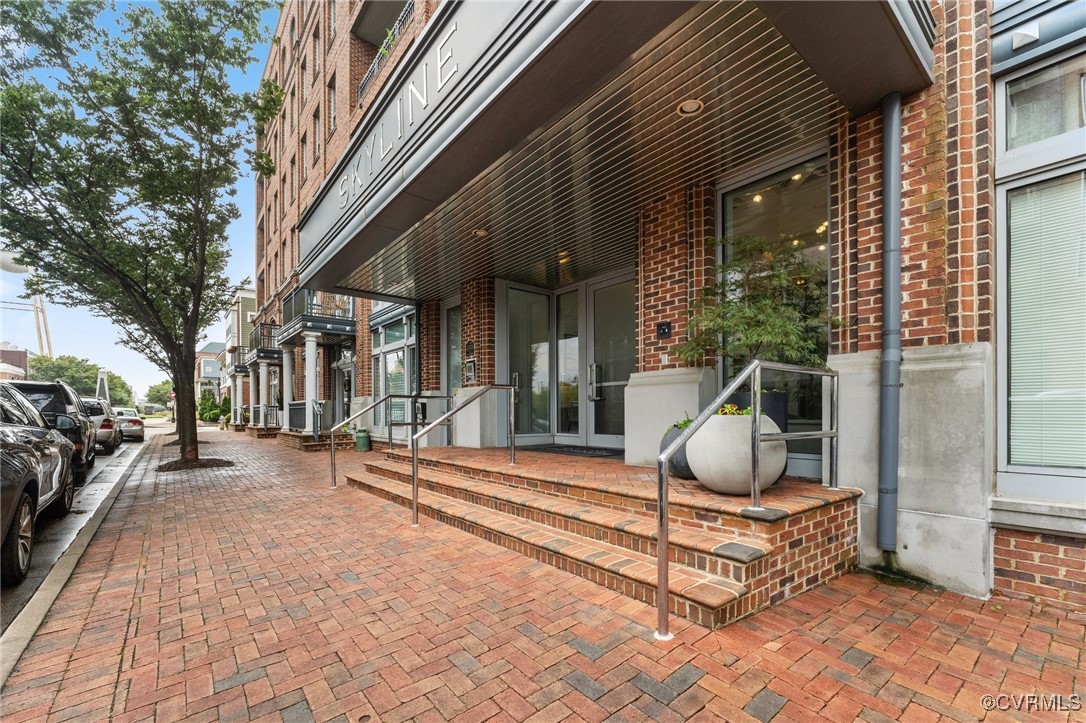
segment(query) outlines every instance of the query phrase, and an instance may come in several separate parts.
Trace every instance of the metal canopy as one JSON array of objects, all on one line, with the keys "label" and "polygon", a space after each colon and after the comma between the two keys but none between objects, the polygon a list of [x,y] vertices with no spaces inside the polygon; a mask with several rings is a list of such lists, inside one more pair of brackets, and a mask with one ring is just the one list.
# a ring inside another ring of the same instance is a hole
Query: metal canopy
[{"label": "metal canopy", "polygon": [[[685,187],[743,176],[773,160],[791,156],[826,140],[847,111],[814,71],[757,7],[747,2],[699,4],[643,48],[598,89],[570,106],[356,269],[347,269],[335,287],[362,295],[425,300],[452,296],[466,279],[494,276],[546,288],[557,288],[616,268],[633,266],[637,256],[638,209],[647,202]],[[676,108],[683,100],[700,100],[705,108],[694,116],[680,117]]]}]

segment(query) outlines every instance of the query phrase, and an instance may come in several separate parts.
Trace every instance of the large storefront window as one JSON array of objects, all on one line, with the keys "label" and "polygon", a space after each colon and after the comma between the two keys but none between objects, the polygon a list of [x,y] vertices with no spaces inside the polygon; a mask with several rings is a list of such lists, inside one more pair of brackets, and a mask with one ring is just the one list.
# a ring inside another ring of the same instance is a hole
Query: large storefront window
[{"label": "large storefront window", "polygon": [[1009,256],[1008,324],[1009,328],[1009,464],[1025,466],[1086,468],[1086,172],[1078,172],[1011,190],[1007,194],[1007,241]]},{"label": "large storefront window", "polygon": [[[401,395],[415,393],[416,386],[415,371],[415,350],[414,317],[410,315],[390,321],[372,330],[373,354],[371,361],[373,376],[373,394],[375,401],[389,394]],[[409,400],[399,399],[391,402],[391,418],[393,423],[408,421]],[[374,409],[374,427],[387,430],[388,422],[384,404]],[[397,426],[393,433],[398,436],[404,433],[402,428]]]},{"label": "large storefront window", "polygon": [[999,177],[1000,255],[1000,426],[998,494],[1003,497],[1086,503],[1086,329],[1086,55],[1080,54],[1051,59],[1046,66],[1028,68],[997,83],[1003,134],[996,168]]},{"label": "large storefront window", "polygon": [[[801,249],[808,262],[829,269],[829,190],[826,158],[820,157],[796,165],[723,194],[723,227],[725,238],[745,237],[764,240],[768,243],[785,243]],[[817,378],[768,372],[763,377],[763,388],[784,391],[788,396],[788,431],[815,431],[822,427],[822,395],[821,380]],[[790,475],[821,476],[821,440],[794,440],[788,442]],[[817,340],[820,355],[824,358],[828,352],[829,330],[827,325],[824,336]],[[725,382],[741,370],[725,365]],[[726,242],[720,253],[729,253]],[[814,309],[811,313],[820,314],[824,309]]]}]

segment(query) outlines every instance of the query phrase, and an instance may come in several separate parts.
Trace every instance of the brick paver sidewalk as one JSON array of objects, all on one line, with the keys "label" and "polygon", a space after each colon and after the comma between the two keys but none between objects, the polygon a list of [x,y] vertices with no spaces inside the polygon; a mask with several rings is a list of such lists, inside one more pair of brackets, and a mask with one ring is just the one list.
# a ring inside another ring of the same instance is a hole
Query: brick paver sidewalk
[{"label": "brick paver sidewalk", "polygon": [[[571,720],[970,720],[986,716],[982,696],[1003,694],[998,707],[1052,704],[1075,708],[1074,694],[1086,697],[1085,614],[1003,600],[979,601],[949,593],[887,586],[866,575],[852,575],[714,633],[673,617],[676,639],[664,645],[653,641],[654,609],[426,518],[413,530],[407,511],[345,486],[329,489],[326,459],[227,432],[203,432],[202,455],[235,459],[237,467],[184,473],[154,473],[162,448],[149,450],[1,693],[3,720],[312,720]],[[992,721],[1039,716],[1012,710],[986,714]],[[1040,718],[1084,720],[1083,711],[1041,713]],[[341,470],[358,469],[359,454],[342,453]],[[1063,696],[1062,700],[1009,696]]]}]

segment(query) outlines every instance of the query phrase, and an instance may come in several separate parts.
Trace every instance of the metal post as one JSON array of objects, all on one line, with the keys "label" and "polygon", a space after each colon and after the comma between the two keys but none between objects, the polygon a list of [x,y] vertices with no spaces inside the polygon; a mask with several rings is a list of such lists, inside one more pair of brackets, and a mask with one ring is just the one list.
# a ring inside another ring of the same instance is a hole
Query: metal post
[{"label": "metal post", "polygon": [[391,414],[392,408],[391,401],[391,397],[386,398],[385,409],[386,424],[388,428],[388,451],[391,452],[393,447],[393,428]]},{"label": "metal post", "polygon": [[412,510],[412,527],[418,527],[419,523],[418,510],[418,440],[412,435]]},{"label": "metal post", "polygon": [[829,481],[829,487],[838,488],[838,453],[839,431],[839,376],[835,373],[831,378],[831,408],[830,413],[831,429],[835,434],[830,440]]},{"label": "metal post", "polygon": [[658,628],[654,635],[655,640],[666,641],[670,640],[674,637],[669,631],[668,606],[669,564],[668,545],[668,463],[662,459],[658,459],[658,508],[657,512],[658,524],[657,549],[658,573],[657,603],[658,609]]},{"label": "metal post", "polygon": [[752,429],[751,434],[752,452],[751,458],[752,470],[752,508],[760,509],[760,472],[761,410],[761,368],[759,364],[753,371],[751,384],[752,394],[751,412],[752,416]]},{"label": "metal post", "polygon": [[509,419],[510,462],[510,465],[515,465],[516,454],[515,445],[515,414],[516,388],[512,387],[510,390]]},{"label": "metal post", "polygon": [[332,479],[331,482],[331,486],[333,489],[337,487],[335,452],[335,445],[334,430],[330,434],[330,450],[331,472]]}]

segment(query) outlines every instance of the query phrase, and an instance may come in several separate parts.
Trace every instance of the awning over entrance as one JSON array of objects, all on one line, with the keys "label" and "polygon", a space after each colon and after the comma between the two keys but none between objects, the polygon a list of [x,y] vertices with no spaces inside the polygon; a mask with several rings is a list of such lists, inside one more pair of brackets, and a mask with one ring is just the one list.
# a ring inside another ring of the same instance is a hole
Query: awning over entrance
[{"label": "awning over entrance", "polygon": [[[838,50],[831,57],[811,51],[816,30],[802,23],[803,9],[771,8],[775,23],[756,3],[482,3],[445,3],[380,95],[349,150],[301,222],[303,285],[382,298],[431,299],[454,294],[463,280],[491,275],[552,289],[636,262],[638,208],[647,201],[690,184],[737,178],[772,159],[785,159],[824,144],[844,114],[864,111],[884,93],[917,90],[931,81],[922,36],[893,3],[842,3],[846,6],[876,5],[880,12],[835,13],[836,25],[817,23],[817,40]],[[859,34],[879,39],[883,52],[851,48],[836,41]],[[697,112],[684,116],[678,109],[686,100]],[[849,90],[848,75],[865,78]]]}]

